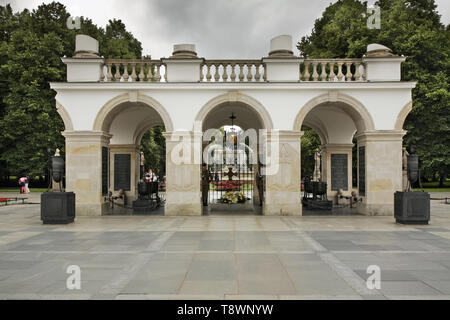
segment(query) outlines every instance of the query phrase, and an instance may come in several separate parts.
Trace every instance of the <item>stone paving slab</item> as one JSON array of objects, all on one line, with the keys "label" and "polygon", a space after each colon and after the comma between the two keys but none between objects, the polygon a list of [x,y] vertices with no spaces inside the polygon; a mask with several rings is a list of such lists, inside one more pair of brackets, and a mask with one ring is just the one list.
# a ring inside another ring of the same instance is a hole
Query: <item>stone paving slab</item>
[{"label": "stone paving slab", "polygon": [[[337,216],[271,217],[242,215],[193,217],[131,216],[77,217],[75,223],[67,225],[41,225],[39,205],[0,207],[0,299],[251,299],[417,299],[450,299],[450,206],[432,201],[432,217],[430,226],[409,226],[395,224],[392,217]],[[68,265],[78,265],[81,269],[81,290],[66,289],[67,269]],[[371,264],[381,267],[381,289],[372,291],[366,287],[367,269]]]}]

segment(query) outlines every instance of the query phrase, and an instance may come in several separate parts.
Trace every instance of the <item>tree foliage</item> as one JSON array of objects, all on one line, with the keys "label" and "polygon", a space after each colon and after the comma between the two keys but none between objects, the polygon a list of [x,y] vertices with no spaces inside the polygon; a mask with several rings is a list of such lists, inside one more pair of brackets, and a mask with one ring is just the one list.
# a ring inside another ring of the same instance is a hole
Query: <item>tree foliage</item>
[{"label": "tree foliage", "polygon": [[315,151],[321,146],[321,142],[320,138],[316,132],[312,129],[306,126],[302,126],[302,130],[304,133],[301,139],[301,173],[302,177],[308,176],[313,177],[315,163],[314,156]]},{"label": "tree foliage", "polygon": [[161,178],[165,175],[165,161],[166,157],[165,144],[165,137],[161,134],[165,131],[164,127],[156,126],[147,131],[144,135],[141,142],[141,149],[144,154],[145,161],[144,166],[144,170],[147,171],[150,169],[154,172]]},{"label": "tree foliage", "polygon": [[403,143],[408,147],[414,146],[421,159],[421,169],[425,177],[432,179],[438,178],[442,182],[450,174],[450,110],[449,95],[450,73],[450,26],[445,27],[440,21],[440,17],[436,10],[435,0],[380,0],[375,3],[381,8],[381,29],[368,29],[364,16],[368,3],[357,0],[340,0],[326,8],[321,18],[316,20],[311,35],[301,38],[297,46],[302,55],[312,58],[361,57],[365,53],[367,45],[371,43],[380,43],[392,49],[395,54],[408,56],[402,68],[402,81],[417,81],[417,85],[413,92],[413,109],[405,121],[404,129],[408,131]]},{"label": "tree foliage", "polygon": [[55,108],[55,92],[49,88],[49,82],[65,81],[66,68],[59,58],[63,56],[73,56],[76,34],[87,34],[99,40],[100,54],[106,58],[140,58],[142,54],[141,44],[126,28],[122,21],[114,19],[109,21],[105,29],[98,27],[89,18],[81,17],[81,30],[67,29],[66,21],[70,15],[63,4],[55,2],[48,4],[43,4],[33,11],[26,10],[14,14],[10,5],[0,6],[0,156],[2,176],[10,174],[15,175],[29,174],[30,176],[43,175],[46,171],[48,158],[57,148],[64,149],[64,139],[60,133],[64,129],[64,125]]}]

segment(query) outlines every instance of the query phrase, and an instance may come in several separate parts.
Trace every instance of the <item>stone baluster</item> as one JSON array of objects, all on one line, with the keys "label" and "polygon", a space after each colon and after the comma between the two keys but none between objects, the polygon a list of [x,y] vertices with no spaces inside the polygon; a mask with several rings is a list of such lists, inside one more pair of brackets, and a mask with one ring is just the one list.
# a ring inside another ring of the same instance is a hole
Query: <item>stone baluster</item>
[{"label": "stone baluster", "polygon": [[331,81],[335,81],[336,74],[335,76],[334,70],[335,62],[331,61],[329,64],[330,71],[329,74],[329,79],[327,80]]},{"label": "stone baluster", "polygon": [[131,80],[132,82],[136,81],[136,63],[130,63],[131,65],[132,71],[131,76],[130,74]]},{"label": "stone baluster", "polygon": [[252,69],[252,65],[254,64],[248,63],[247,66],[247,77],[246,77],[248,82],[251,82],[253,77]]},{"label": "stone baluster", "polygon": [[236,64],[235,63],[231,63],[231,71],[230,78],[232,82],[235,82],[236,78],[235,68]]},{"label": "stone baluster", "polygon": [[267,73],[265,65],[263,65],[264,72],[263,75],[263,80],[266,81],[267,81]]},{"label": "stone baluster", "polygon": [[[156,64],[156,69],[155,80],[156,82],[160,82],[161,80],[161,64],[159,63]],[[167,81],[166,72],[164,76],[166,81]]]},{"label": "stone baluster", "polygon": [[[167,68],[166,64],[162,64],[158,64],[158,71],[159,73],[159,69],[161,65],[165,66],[164,67],[164,79],[166,83],[167,81]],[[161,78],[161,76],[159,76],[159,80],[156,80],[159,82]]]},{"label": "stone baluster", "polygon": [[321,62],[321,76],[320,74],[321,81],[325,81],[327,80],[327,76],[326,69],[327,63],[325,62]]},{"label": "stone baluster", "polygon": [[244,70],[244,64],[240,63],[239,66],[240,70],[239,77],[239,82],[243,82],[244,78],[244,73],[243,68]]},{"label": "stone baluster", "polygon": [[139,80],[140,82],[144,81],[145,76],[144,71],[144,69],[145,63],[141,62],[140,64],[139,62],[139,76],[138,74]]},{"label": "stone baluster", "polygon": [[129,77],[128,70],[128,63],[124,62],[123,64],[124,68],[123,78],[125,82],[128,82]]},{"label": "stone baluster", "polygon": [[219,68],[220,64],[219,63],[215,63],[217,64],[214,64],[215,68],[215,72],[214,76],[215,82],[218,82],[220,79]]},{"label": "stone baluster", "polygon": [[255,73],[254,77],[256,82],[259,82],[261,77],[260,74],[260,64],[258,63],[256,64],[255,65]]},{"label": "stone baluster", "polygon": [[116,63],[114,64],[116,69],[114,76],[114,81],[120,81],[121,77],[120,72],[120,63]]},{"label": "stone baluster", "polygon": [[155,72],[153,72],[154,70],[152,69],[157,67],[156,66],[158,65],[150,62],[148,63],[147,64],[147,75],[146,77],[148,82],[150,82],[155,81],[156,75],[156,70],[155,68]]},{"label": "stone baluster", "polygon": [[312,74],[313,81],[317,81],[319,76],[318,72],[317,71],[317,67],[318,63],[317,62],[313,62],[313,76]]},{"label": "stone baluster", "polygon": [[361,74],[360,73],[360,64],[359,62],[355,62],[355,73],[354,75],[355,81],[360,81]]},{"label": "stone baluster", "polygon": [[305,81],[309,81],[310,79],[309,67],[310,63],[309,62],[305,62],[304,65],[305,69],[304,74],[304,79]]},{"label": "stone baluster", "polygon": [[366,81],[366,68],[365,64],[362,64],[363,68],[362,73],[362,81]]},{"label": "stone baluster", "polygon": [[212,77],[211,72],[211,64],[206,64],[207,69],[206,78],[207,81],[210,82]]},{"label": "stone baluster", "polygon": [[228,78],[227,69],[228,64],[229,63],[225,62],[222,64],[223,68],[223,72],[222,76],[223,82],[227,82]]},{"label": "stone baluster", "polygon": [[347,62],[345,63],[346,67],[346,73],[345,77],[346,81],[351,81],[352,77],[351,67],[352,63],[351,62]]},{"label": "stone baluster", "polygon": [[108,63],[106,64],[107,68],[107,73],[106,77],[108,82],[112,81],[112,63]]},{"label": "stone baluster", "polygon": [[342,72],[342,67],[343,63],[342,62],[338,62],[338,72],[337,77],[338,81],[342,81],[342,79],[344,76],[344,74]]}]

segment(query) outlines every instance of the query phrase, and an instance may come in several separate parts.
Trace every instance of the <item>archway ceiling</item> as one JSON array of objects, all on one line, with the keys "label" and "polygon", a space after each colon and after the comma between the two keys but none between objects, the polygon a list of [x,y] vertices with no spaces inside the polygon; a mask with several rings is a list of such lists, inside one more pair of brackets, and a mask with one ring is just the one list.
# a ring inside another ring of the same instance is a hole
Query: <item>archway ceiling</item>
[{"label": "archway ceiling", "polygon": [[138,102],[135,103],[127,102],[120,105],[120,110],[113,118],[109,127],[109,133],[113,135],[110,142],[112,144],[132,144],[136,143],[136,137],[140,136],[143,131],[147,130],[151,127],[157,125],[164,125],[164,122],[156,110],[142,103]]},{"label": "archway ceiling", "polygon": [[211,128],[219,128],[225,125],[231,125],[231,121],[230,117],[233,112],[236,117],[234,124],[240,127],[245,130],[252,128],[257,130],[263,128],[262,122],[258,114],[250,107],[242,103],[237,102],[235,103],[225,103],[218,106],[211,110],[205,118],[203,122],[203,129],[204,131]]},{"label": "archway ceiling", "polygon": [[352,143],[353,136],[357,129],[354,121],[347,111],[342,108],[337,104],[325,104],[316,107],[309,112],[305,118],[304,125],[308,126],[315,130],[319,135],[321,137],[322,143],[347,144]]}]

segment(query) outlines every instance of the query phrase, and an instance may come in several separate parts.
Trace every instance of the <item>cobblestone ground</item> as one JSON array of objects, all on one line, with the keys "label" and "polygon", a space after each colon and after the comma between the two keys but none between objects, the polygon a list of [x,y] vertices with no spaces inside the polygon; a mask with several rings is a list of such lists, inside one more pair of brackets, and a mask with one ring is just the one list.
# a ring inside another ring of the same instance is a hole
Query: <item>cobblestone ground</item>
[{"label": "cobblestone ground", "polygon": [[[271,217],[243,215],[229,215],[194,217],[126,216],[77,217],[75,223],[67,225],[41,225],[39,204],[0,206],[0,299],[326,299],[450,299],[450,204],[432,200],[432,217],[429,226],[408,226],[395,224],[393,217],[335,216]],[[69,290],[66,285],[67,267],[75,264],[81,268],[81,290]],[[372,264],[381,268],[381,288],[371,290],[366,287],[367,269]],[[433,197],[450,197],[450,194],[433,194]]]}]

